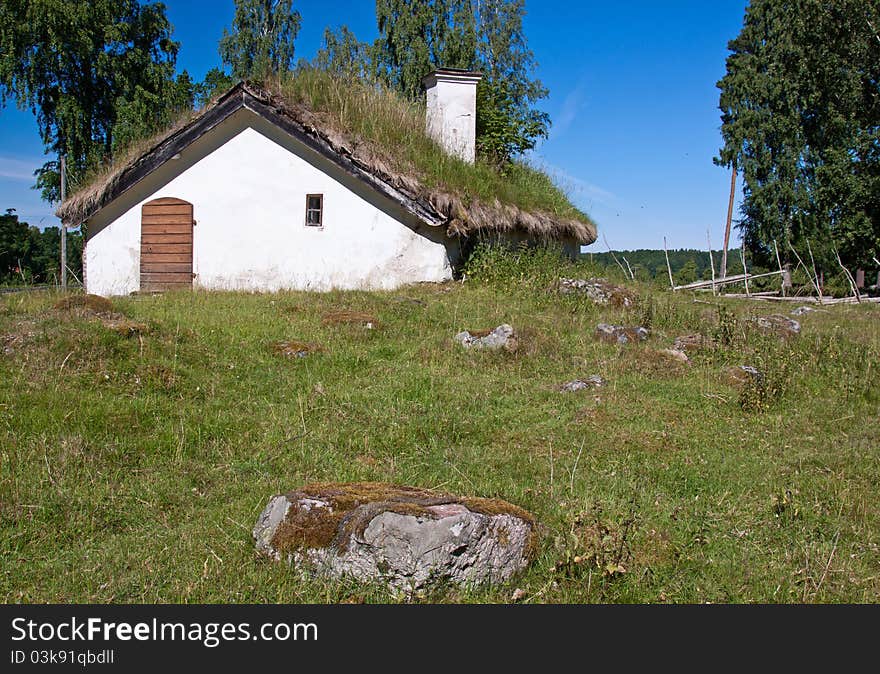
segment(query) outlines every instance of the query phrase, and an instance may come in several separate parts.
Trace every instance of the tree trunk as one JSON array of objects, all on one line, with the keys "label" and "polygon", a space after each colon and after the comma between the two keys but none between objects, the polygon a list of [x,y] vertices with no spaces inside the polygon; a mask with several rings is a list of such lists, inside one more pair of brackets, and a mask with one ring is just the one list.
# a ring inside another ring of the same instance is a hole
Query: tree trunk
[{"label": "tree trunk", "polygon": [[720,271],[720,276],[723,280],[727,275],[727,258],[732,218],[733,208],[734,204],[737,174],[737,169],[735,161],[732,164],[732,173],[729,200],[727,216],[724,237],[722,257]]}]

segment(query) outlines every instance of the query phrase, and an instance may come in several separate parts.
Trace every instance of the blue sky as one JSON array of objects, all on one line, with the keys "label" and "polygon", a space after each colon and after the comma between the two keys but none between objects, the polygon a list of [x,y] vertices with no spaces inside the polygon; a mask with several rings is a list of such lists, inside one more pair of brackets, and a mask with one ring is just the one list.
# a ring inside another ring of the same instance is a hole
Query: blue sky
[{"label": "blue sky", "polygon": [[[713,247],[720,247],[729,191],[729,173],[712,162],[720,143],[717,81],[723,76],[727,42],[738,34],[748,0],[634,0],[618,2],[564,2],[528,0],[525,33],[538,63],[537,74],[551,92],[541,104],[554,121],[549,136],[530,157],[532,162],[545,168],[599,224],[601,238],[589,250],[604,250],[603,234],[613,249],[660,248],[666,235],[670,248],[705,248],[707,227],[711,232]],[[52,205],[43,202],[31,187],[33,170],[46,161],[32,114],[9,104],[0,111],[0,209],[15,208],[24,220],[42,226],[57,224]],[[166,0],[167,11],[181,45],[177,69],[187,69],[196,80],[218,63],[217,41],[232,20],[233,0]],[[319,47],[325,26],[347,25],[364,41],[376,37],[374,2],[366,1],[293,0],[303,19],[296,45],[298,56],[311,57]]]}]

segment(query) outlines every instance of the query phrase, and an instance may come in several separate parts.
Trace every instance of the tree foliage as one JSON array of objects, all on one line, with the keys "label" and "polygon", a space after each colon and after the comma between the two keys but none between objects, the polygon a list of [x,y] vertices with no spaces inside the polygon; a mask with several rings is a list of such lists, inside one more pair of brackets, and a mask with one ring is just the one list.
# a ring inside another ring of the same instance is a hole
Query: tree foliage
[{"label": "tree foliage", "polygon": [[437,67],[459,68],[483,71],[484,78],[478,87],[477,148],[483,158],[502,167],[515,156],[533,148],[539,138],[547,136],[550,122],[548,114],[535,109],[536,102],[547,96],[548,90],[534,77],[534,54],[528,48],[522,23],[525,12],[525,0],[377,0],[377,18],[380,37],[371,51],[374,61],[372,69],[380,80],[414,100],[422,98],[422,78]]},{"label": "tree foliage", "polygon": [[236,79],[219,68],[214,67],[207,72],[203,81],[195,85],[194,90],[194,105],[201,107],[210,101],[217,95],[231,88],[235,84]]},{"label": "tree foliage", "polygon": [[301,14],[293,9],[291,0],[235,0],[235,11],[231,32],[225,30],[219,45],[219,52],[224,64],[231,68],[233,78],[263,80],[270,76],[283,73],[292,69],[295,49],[294,45],[301,23]]},{"label": "tree foliage", "polygon": [[823,266],[833,266],[837,250],[848,264],[867,266],[880,250],[880,38],[875,27],[880,24],[880,0],[841,0],[831,3],[820,0],[751,0],[740,35],[730,42],[726,76],[719,82],[723,143],[717,162],[729,166],[735,163],[743,172],[744,190],[741,227],[752,250],[764,252],[775,238],[783,251],[789,242],[803,250],[809,239]]},{"label": "tree foliage", "polygon": [[479,65],[486,78],[478,93],[477,136],[478,151],[497,165],[534,147],[538,139],[548,137],[550,115],[535,108],[536,103],[547,96],[549,92],[538,79],[532,79],[535,66],[533,53],[528,49],[522,24],[525,13],[525,0],[485,0],[481,5],[479,14],[480,30]]},{"label": "tree foliage", "polygon": [[432,70],[438,67],[470,69],[475,67],[477,60],[476,17],[472,0],[377,0],[376,11],[380,37],[376,44],[376,72],[380,79],[413,100],[422,98],[422,79]]},{"label": "tree foliage", "polygon": [[[5,214],[0,215],[0,284],[19,285],[57,282],[60,268],[60,229],[56,227],[48,227],[42,231],[19,220],[13,209],[7,209]],[[76,231],[69,231],[67,241],[69,267],[78,278],[82,279],[82,234]]]},{"label": "tree foliage", "polygon": [[[13,98],[22,109],[31,109],[36,115],[39,131],[47,153],[66,156],[71,177],[76,178],[111,154],[122,135],[124,139],[147,128],[154,129],[164,125],[181,99],[188,78],[175,80],[173,75],[178,46],[171,38],[172,29],[161,3],[140,4],[137,0],[4,0],[0,5],[0,103]],[[37,184],[46,200],[54,201],[59,199],[58,164],[52,160],[39,170]]]},{"label": "tree foliage", "polygon": [[313,65],[318,68],[335,74],[341,77],[362,80],[373,78],[375,74],[374,68],[373,45],[359,41],[355,35],[345,24],[335,30],[325,29],[322,46],[317,52]]}]

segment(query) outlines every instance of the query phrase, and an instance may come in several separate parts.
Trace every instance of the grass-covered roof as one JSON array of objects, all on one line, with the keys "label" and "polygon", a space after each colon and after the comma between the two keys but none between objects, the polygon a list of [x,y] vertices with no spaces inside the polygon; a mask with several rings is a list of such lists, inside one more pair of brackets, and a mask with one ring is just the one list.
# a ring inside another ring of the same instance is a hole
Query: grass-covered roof
[{"label": "grass-covered roof", "polygon": [[518,161],[501,170],[479,161],[471,165],[447,154],[425,131],[425,106],[405,100],[387,89],[339,79],[321,71],[305,69],[285,79],[263,84],[241,83],[199,110],[188,114],[166,130],[119,153],[110,164],[100,169],[61,205],[57,213],[67,225],[79,225],[146,175],[163,161],[212,128],[214,121],[237,105],[240,95],[266,116],[392,198],[432,225],[444,225],[451,235],[517,231],[545,239],[573,238],[586,245],[596,239],[596,226],[586,214],[578,210],[546,174]]}]

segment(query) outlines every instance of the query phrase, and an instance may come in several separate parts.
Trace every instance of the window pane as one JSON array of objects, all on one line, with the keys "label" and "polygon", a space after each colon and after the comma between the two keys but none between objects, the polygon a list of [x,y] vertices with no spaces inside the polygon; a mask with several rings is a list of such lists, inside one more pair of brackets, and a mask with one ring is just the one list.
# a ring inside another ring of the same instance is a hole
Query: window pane
[{"label": "window pane", "polygon": [[313,195],[307,195],[306,202],[306,217],[305,219],[306,225],[313,226],[322,226],[322,217],[323,195],[319,194],[315,194]]}]

